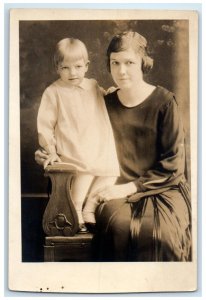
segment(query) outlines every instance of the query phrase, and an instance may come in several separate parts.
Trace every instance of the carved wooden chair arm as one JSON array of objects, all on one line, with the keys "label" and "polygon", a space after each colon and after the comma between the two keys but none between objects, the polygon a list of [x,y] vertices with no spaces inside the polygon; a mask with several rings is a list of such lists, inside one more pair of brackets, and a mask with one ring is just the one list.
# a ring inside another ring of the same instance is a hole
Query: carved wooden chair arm
[{"label": "carved wooden chair arm", "polygon": [[76,176],[76,171],[70,169],[67,164],[61,163],[56,163],[53,165],[49,165],[45,170],[45,176],[49,177],[52,185],[52,189],[49,201],[45,210],[43,218],[43,227],[44,231],[47,236],[74,236],[79,228],[78,219],[76,211],[73,203],[71,197],[71,186],[74,176]]}]

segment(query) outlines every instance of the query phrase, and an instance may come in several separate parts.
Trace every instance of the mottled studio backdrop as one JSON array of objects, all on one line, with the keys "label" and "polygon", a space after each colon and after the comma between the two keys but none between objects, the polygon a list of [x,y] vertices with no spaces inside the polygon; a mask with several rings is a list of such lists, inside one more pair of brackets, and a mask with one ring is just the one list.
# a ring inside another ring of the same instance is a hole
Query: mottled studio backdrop
[{"label": "mottled studio backdrop", "polygon": [[41,96],[45,88],[57,78],[53,63],[53,54],[56,43],[60,40],[66,37],[73,37],[78,38],[84,42],[87,46],[91,63],[86,77],[94,77],[102,87],[107,88],[113,84],[111,77],[106,68],[106,57],[105,55],[108,44],[112,36],[120,31],[129,30],[137,31],[147,38],[150,56],[154,58],[154,67],[150,74],[144,79],[155,85],[162,85],[175,93],[180,106],[185,127],[186,134],[188,170],[190,170],[189,131],[189,68],[188,55],[189,51],[188,46],[188,22],[183,20],[156,20],[100,21],[89,21],[20,21],[19,26],[20,58],[20,78],[21,146],[21,170],[22,194],[28,194],[45,193],[47,181],[44,177],[42,168],[35,163],[34,158],[34,153],[38,146],[38,142],[36,124],[37,113],[40,102]]}]

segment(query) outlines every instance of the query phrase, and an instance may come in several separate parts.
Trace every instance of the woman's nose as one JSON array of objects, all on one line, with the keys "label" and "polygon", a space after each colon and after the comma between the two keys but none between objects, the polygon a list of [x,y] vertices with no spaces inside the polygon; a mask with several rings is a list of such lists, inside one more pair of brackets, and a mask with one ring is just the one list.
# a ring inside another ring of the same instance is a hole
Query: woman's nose
[{"label": "woman's nose", "polygon": [[125,74],[126,70],[126,68],[124,64],[120,64],[119,67],[119,73],[121,74]]}]

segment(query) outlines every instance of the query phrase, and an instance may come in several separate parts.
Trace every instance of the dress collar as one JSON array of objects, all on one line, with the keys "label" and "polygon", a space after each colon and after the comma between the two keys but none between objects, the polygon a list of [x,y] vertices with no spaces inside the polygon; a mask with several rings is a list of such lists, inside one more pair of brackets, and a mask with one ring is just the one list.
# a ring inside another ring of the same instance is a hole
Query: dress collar
[{"label": "dress collar", "polygon": [[81,89],[88,90],[89,88],[89,83],[90,81],[86,78],[84,78],[81,83],[80,83],[78,87],[83,88]]}]

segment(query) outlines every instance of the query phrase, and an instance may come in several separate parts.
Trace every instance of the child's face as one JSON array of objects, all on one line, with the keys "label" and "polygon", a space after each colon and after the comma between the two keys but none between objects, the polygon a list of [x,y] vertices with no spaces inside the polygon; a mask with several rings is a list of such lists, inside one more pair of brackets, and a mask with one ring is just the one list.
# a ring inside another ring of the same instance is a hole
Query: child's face
[{"label": "child's face", "polygon": [[70,86],[78,86],[82,81],[88,69],[88,62],[85,62],[85,60],[83,58],[72,61],[70,60],[63,60],[63,62],[59,64],[57,71],[62,81]]},{"label": "child's face", "polygon": [[141,81],[143,77],[142,68],[141,69],[142,63],[142,58],[137,54],[136,54],[132,48],[119,52],[112,52],[110,56],[110,64],[111,74],[112,76],[114,81],[120,89],[129,89],[134,87]]}]

